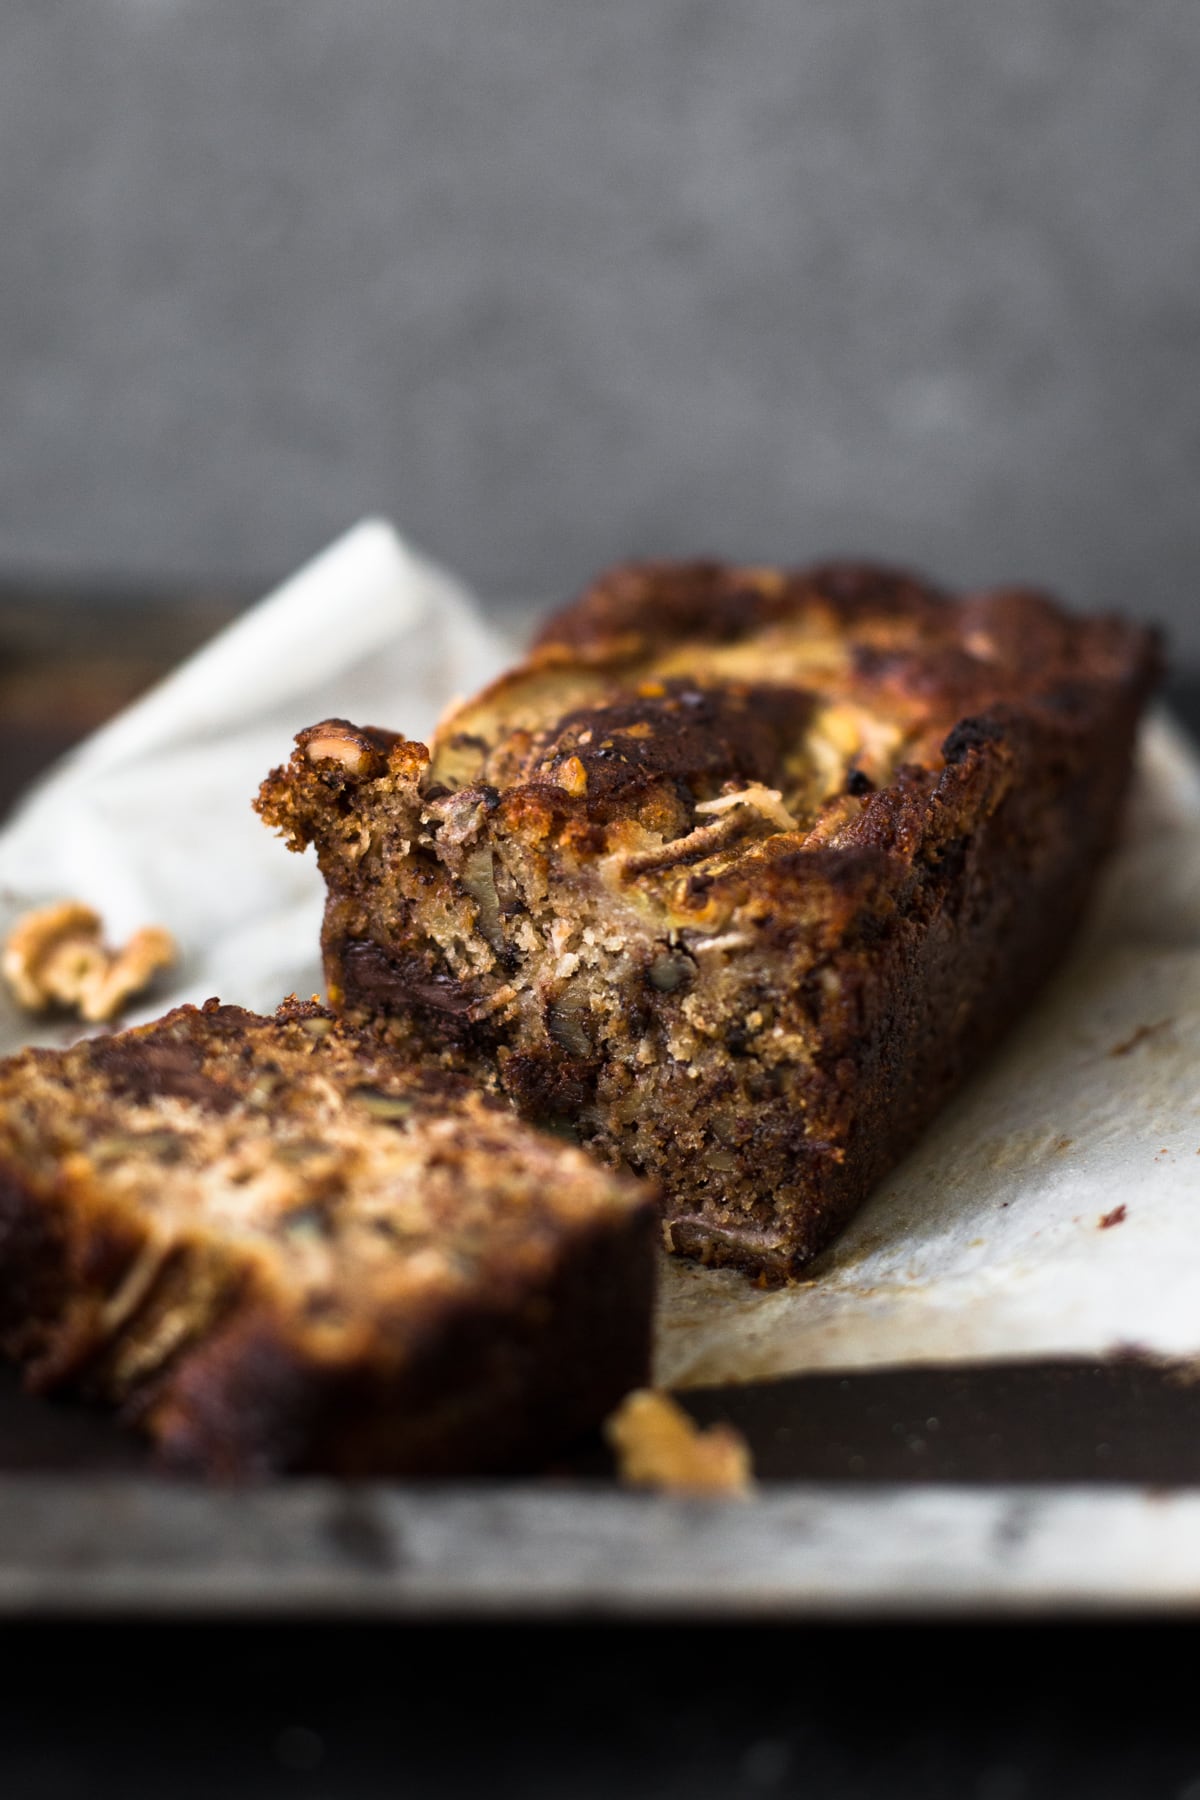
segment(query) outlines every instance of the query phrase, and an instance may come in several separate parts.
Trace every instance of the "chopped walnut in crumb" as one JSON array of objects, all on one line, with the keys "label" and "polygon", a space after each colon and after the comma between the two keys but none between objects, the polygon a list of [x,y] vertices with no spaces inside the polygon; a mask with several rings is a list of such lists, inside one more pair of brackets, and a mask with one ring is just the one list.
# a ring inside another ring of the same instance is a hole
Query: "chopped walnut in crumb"
[{"label": "chopped walnut in crumb", "polygon": [[325,763],[339,765],[349,776],[360,777],[377,773],[382,765],[383,757],[379,747],[368,734],[345,720],[331,719],[307,729],[300,736],[307,759],[314,765]]},{"label": "chopped walnut in crumb", "polygon": [[5,941],[0,968],[17,1002],[29,1012],[42,1012],[59,1006],[74,1011],[87,1023],[101,1023],[115,1018],[127,1002],[148,987],[156,974],[177,960],[177,948],[169,933],[155,926],[136,931],[122,950],[111,950],[103,943],[101,920],[92,909],[77,901],[63,901],[23,914]]},{"label": "chopped walnut in crumb", "polygon": [[605,1423],[605,1435],[616,1456],[620,1480],[628,1485],[682,1492],[721,1494],[744,1497],[753,1491],[753,1470],[749,1448],[739,1431],[724,1423],[701,1429],[669,1395],[641,1388],[630,1393]]}]

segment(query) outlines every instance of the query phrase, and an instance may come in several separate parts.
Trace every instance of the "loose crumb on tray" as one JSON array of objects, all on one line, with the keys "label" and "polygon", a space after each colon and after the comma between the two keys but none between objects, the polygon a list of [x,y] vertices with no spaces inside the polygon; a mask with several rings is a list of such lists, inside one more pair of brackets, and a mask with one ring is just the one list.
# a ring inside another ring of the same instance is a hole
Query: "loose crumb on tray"
[{"label": "loose crumb on tray", "polygon": [[644,1388],[631,1391],[605,1424],[605,1435],[616,1457],[619,1477],[624,1484],[669,1491],[722,1494],[746,1498],[753,1490],[753,1468],[749,1447],[738,1430],[722,1422],[702,1430],[670,1396]]}]

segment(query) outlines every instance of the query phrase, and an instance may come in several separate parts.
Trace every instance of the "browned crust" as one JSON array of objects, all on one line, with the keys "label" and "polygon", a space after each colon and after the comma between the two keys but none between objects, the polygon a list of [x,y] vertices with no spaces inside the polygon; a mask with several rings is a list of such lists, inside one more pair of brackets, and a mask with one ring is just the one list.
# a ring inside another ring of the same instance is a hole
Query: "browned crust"
[{"label": "browned crust", "polygon": [[602,574],[574,601],[550,615],[538,631],[533,654],[565,650],[575,657],[622,657],[646,646],[693,638],[715,644],[739,641],[813,607],[827,607],[844,626],[864,616],[936,619],[947,596],[928,582],[908,573],[867,564],[832,563],[798,571],[755,565],[729,565],[715,561],[649,562],[618,565]]},{"label": "browned crust", "polygon": [[[585,1142],[661,1182],[669,1247],[775,1276],[795,1274],[820,1250],[1042,984],[1069,942],[1121,813],[1139,717],[1158,670],[1156,637],[1118,619],[1073,617],[1040,592],[1014,588],[952,599],[909,575],[852,564],[795,572],[704,564],[617,569],[544,627],[531,658],[450,717],[429,751],[400,740],[382,773],[359,783],[298,753],[264,784],[260,810],[298,847],[314,842],[329,889],[323,943],[331,995],[353,1016],[382,1018],[407,1044],[505,1092],[526,1116],[573,1125]],[[583,1013],[550,948],[530,950],[525,918],[549,938],[584,916],[597,931],[625,932],[627,948],[594,976]],[[828,746],[846,726],[858,735],[831,777]],[[620,968],[621,991],[598,1035],[592,1024]],[[723,940],[740,947],[704,960]]]},{"label": "browned crust", "polygon": [[[625,660],[649,648],[687,640],[719,645],[747,640],[772,627],[806,616],[820,616],[851,638],[866,625],[891,624],[908,632],[910,644],[945,647],[983,628],[1001,641],[1004,665],[1033,685],[1048,672],[1063,675],[1079,652],[1092,659],[1150,636],[1120,618],[1071,615],[1041,589],[1013,586],[955,596],[910,572],[867,563],[831,562],[800,570],[704,562],[686,563],[648,562],[618,566],[602,575],[578,599],[549,616],[536,635],[533,660]],[[944,663],[935,672],[950,701],[949,667]],[[967,688],[973,685],[965,666],[958,671]]]},{"label": "browned crust", "polygon": [[[342,1342],[315,1341],[297,1298],[203,1217],[157,1255],[146,1215],[96,1176],[32,1174],[9,1144],[0,1161],[0,1351],[22,1364],[33,1390],[76,1392],[110,1405],[149,1435],[172,1465],[228,1478],[295,1470],[414,1475],[500,1470],[537,1462],[596,1425],[648,1369],[657,1223],[651,1194],[618,1189],[573,1150],[554,1151],[557,1180],[595,1184],[595,1211],[556,1219],[553,1199],[535,1215],[528,1245],[509,1222],[500,1250],[483,1254],[483,1276],[468,1291],[409,1291],[403,1314],[375,1313],[365,1297]],[[209,1116],[228,1117],[261,1067],[286,1068],[289,1050],[273,1027],[331,1018],[320,1007],[291,1003],[272,1021],[212,1002],[205,1009],[181,1008],[154,1026],[75,1049],[78,1077],[144,1105],[164,1097]],[[411,1071],[374,1041],[360,1039],[364,1071],[438,1116],[464,1115],[487,1131],[490,1159],[530,1142],[511,1119],[438,1070]],[[215,1082],[183,1054],[191,1043],[208,1046],[214,1032],[232,1055],[238,1091],[214,1096]],[[65,1053],[40,1051],[0,1066],[1,1108],[22,1106],[22,1071],[60,1067]],[[150,1251],[151,1267],[143,1290],[115,1327],[112,1307]],[[137,1359],[136,1349],[169,1333],[169,1353]]]}]

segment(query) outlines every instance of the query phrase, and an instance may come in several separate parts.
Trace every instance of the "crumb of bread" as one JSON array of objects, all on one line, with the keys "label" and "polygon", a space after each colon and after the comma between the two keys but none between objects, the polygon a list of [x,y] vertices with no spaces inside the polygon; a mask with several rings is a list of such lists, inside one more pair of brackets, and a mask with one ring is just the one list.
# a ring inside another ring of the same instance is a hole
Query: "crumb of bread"
[{"label": "crumb of bread", "polygon": [[605,1435],[616,1456],[620,1480],[627,1485],[679,1492],[708,1493],[745,1497],[753,1491],[753,1468],[749,1448],[741,1434],[729,1424],[717,1424],[702,1430],[669,1395],[645,1388],[632,1391],[605,1423]]},{"label": "crumb of bread", "polygon": [[27,912],[19,918],[6,939],[0,961],[0,969],[17,1003],[32,1014],[64,1007],[89,1024],[114,1020],[127,1002],[147,989],[156,975],[177,960],[177,948],[171,935],[162,927],[145,927],[135,932],[124,947],[114,951],[103,942],[101,917],[80,901],[65,900]]}]

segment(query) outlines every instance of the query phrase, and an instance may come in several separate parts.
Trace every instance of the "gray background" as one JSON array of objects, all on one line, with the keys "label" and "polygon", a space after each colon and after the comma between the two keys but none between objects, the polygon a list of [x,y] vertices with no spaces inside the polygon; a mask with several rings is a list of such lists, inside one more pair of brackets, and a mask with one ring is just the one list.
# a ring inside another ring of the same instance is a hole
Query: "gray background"
[{"label": "gray background", "polygon": [[711,552],[795,560],[848,549],[913,561],[951,580],[1042,579],[1076,599],[1171,618],[1179,643],[1200,658],[1200,312],[1200,4],[1195,0],[340,0],[0,0],[0,572],[40,576],[258,583],[284,572],[362,512],[378,508],[492,594],[527,597],[576,588],[602,562],[630,554]]}]

